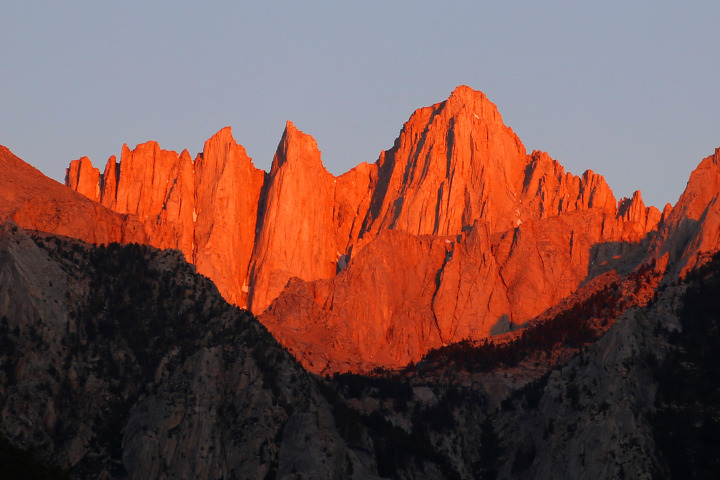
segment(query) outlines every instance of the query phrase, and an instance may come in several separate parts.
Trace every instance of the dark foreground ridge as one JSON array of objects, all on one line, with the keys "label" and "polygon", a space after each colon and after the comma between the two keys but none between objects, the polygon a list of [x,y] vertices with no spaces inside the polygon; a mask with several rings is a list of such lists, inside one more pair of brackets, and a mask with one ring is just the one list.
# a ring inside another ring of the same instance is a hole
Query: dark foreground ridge
[{"label": "dark foreground ridge", "polygon": [[614,319],[620,285],[601,290],[525,334],[545,337],[543,349],[529,349],[526,336],[507,342],[503,356],[492,357],[486,345],[461,344],[437,351],[409,370],[365,376],[348,374],[324,378],[307,373],[249,313],[227,304],[214,287],[177,253],[134,244],[94,247],[71,239],[38,233],[31,236],[9,222],[0,231],[0,430],[3,466],[62,478],[62,469],[73,478],[453,478],[715,478],[719,472],[713,453],[719,445],[717,383],[719,258],[676,285],[666,285],[645,308],[628,308]]}]

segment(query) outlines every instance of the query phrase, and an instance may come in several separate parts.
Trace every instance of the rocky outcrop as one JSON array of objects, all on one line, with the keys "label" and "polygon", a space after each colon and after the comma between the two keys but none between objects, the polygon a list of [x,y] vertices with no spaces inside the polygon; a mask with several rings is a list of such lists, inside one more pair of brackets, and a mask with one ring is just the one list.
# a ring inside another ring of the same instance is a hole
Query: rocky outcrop
[{"label": "rocky outcrop", "polygon": [[387,229],[401,230],[414,234],[453,235],[472,225],[475,220],[485,221],[493,233],[513,229],[525,221],[542,218],[577,209],[598,208],[616,209],[615,198],[602,177],[588,170],[581,178],[565,173],[563,168],[546,154],[538,151],[528,156],[520,140],[511,129],[504,125],[495,105],[482,93],[463,86],[457,88],[445,102],[417,110],[409,119],[392,149],[382,154],[378,164],[378,184],[360,236],[366,242],[380,231]]},{"label": "rocky outcrop", "polygon": [[619,201],[618,216],[625,222],[629,222],[634,224],[636,228],[635,236],[642,235],[647,232],[655,229],[660,221],[662,216],[661,212],[655,207],[646,207],[642,199],[640,191],[635,191],[630,199],[624,198]]},{"label": "rocky outcrop", "polygon": [[264,172],[255,168],[243,148],[234,141],[230,128],[226,127],[218,132],[206,142],[203,152],[193,161],[187,150],[180,153],[164,150],[155,142],[142,143],[132,150],[124,144],[119,164],[112,156],[100,178],[85,158],[71,162],[68,175],[68,185],[83,193],[94,179],[103,205],[118,212],[136,215],[143,223],[148,235],[147,243],[156,247],[178,249],[206,275],[214,280],[221,292],[229,301],[242,306],[247,306],[247,273],[254,242],[260,195],[265,176]]},{"label": "rocky outcrop", "polygon": [[[171,151],[162,150],[156,142],[148,142],[137,146],[133,151],[123,144],[120,166],[115,169],[118,174],[115,179],[116,184],[110,184],[112,179],[103,179],[106,192],[102,195],[104,204],[117,212],[136,214],[143,223],[149,235],[149,243],[160,248],[173,248],[182,251],[188,258],[192,258],[192,201],[187,201],[193,198],[192,165],[189,154],[185,151],[179,155]],[[110,164],[108,170],[114,170]]]},{"label": "rocky outcrop", "polygon": [[335,274],[338,255],[334,219],[335,179],[322,165],[318,148],[314,139],[296,129],[292,123],[288,122],[270,171],[262,216],[255,244],[250,272],[250,308],[255,312],[262,312],[284,287],[291,276],[307,279],[329,278]]},{"label": "rocky outcrop", "polygon": [[193,232],[194,252],[192,259],[199,272],[211,278],[228,301],[243,307],[248,306],[248,273],[256,234],[261,194],[266,174],[255,167],[242,146],[237,144],[232,136],[231,129],[227,127],[221,130],[206,142],[202,153],[196,158],[194,166],[194,209],[193,214],[194,228]]},{"label": "rocky outcrop", "polygon": [[[517,328],[573,293],[584,282],[610,268],[620,268],[617,258],[636,258],[648,246],[636,223],[619,220],[612,211],[590,209],[528,222],[508,232],[493,235],[486,223],[477,222],[465,234],[457,236],[418,236],[391,230],[383,232],[353,259],[347,269],[331,279],[308,282],[294,280],[259,318],[311,371],[319,372],[370,370],[377,367],[398,367],[420,360],[430,349],[467,339],[481,339]],[[635,263],[629,259],[624,267],[628,272]]]},{"label": "rocky outcrop", "polygon": [[99,202],[101,198],[100,179],[99,169],[93,167],[88,157],[83,157],[78,160],[71,162],[69,167],[66,170],[65,184],[79,193],[91,199]]},{"label": "rocky outcrop", "polygon": [[351,446],[340,433],[330,402],[313,378],[298,365],[249,314],[226,304],[208,279],[196,274],[177,252],[135,245],[92,248],[76,241],[44,235],[31,238],[15,223],[7,222],[0,227],[0,357],[0,435],[48,463],[68,470],[74,478],[291,478],[297,474],[309,478],[378,478],[373,446],[363,427]]},{"label": "rocky outcrop", "polygon": [[[0,146],[0,220],[12,219],[23,228],[44,231],[81,239],[90,243],[129,242],[147,243],[147,236],[143,226],[135,216],[118,214],[46,177],[40,172],[17,157],[5,147]],[[93,172],[86,162],[81,172],[88,172],[91,176]],[[77,184],[88,186],[87,182],[81,181]]]},{"label": "rocky outcrop", "polygon": [[[373,164],[362,164],[336,179],[325,170],[315,140],[288,122],[268,175],[256,169],[226,127],[212,137],[193,164],[187,153],[163,152],[153,141],[123,152],[120,165],[109,164],[99,182],[101,202],[120,212],[136,214],[144,223],[151,245],[177,248],[217,285],[225,299],[256,312],[288,347],[321,370],[344,365],[397,365],[420,358],[428,349],[465,338],[478,339],[525,323],[596,275],[620,265],[631,251],[635,256],[624,263],[634,265],[661,218],[658,209],[645,206],[639,193],[618,203],[602,176],[590,171],[574,176],[544,152],[529,153],[485,95],[462,85],[446,101],[415,111],[406,123],[394,145]],[[69,169],[70,186],[88,191],[97,174],[83,159]]]},{"label": "rocky outcrop", "polygon": [[720,149],[716,149],[714,154],[704,159],[692,173],[685,190],[676,204],[672,209],[666,208],[662,215],[663,219],[660,223],[658,234],[650,250],[650,256],[657,259],[667,259],[664,263],[668,263],[668,277],[672,282],[678,275],[683,276],[693,269],[707,262],[713,254],[720,249]]}]

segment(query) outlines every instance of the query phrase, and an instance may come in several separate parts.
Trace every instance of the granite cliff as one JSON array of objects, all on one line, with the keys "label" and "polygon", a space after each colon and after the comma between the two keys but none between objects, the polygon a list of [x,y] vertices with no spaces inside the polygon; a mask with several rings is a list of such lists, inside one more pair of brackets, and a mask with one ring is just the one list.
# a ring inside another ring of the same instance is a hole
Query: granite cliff
[{"label": "granite cliff", "polygon": [[718,300],[720,296],[720,149],[700,163],[675,206],[646,207],[639,192],[618,201],[602,177],[590,171],[575,177],[544,152],[528,152],[483,94],[461,86],[446,101],[414,112],[391,149],[336,178],[324,169],[316,142],[288,121],[269,174],[258,170],[226,127],[209,139],[198,156],[162,150],[154,141],[122,150],[120,162],[111,156],[102,174],[85,158],[70,163],[64,188],[0,147],[0,349],[0,460],[24,452],[77,478],[716,478],[720,469],[714,454],[720,446],[717,404]]},{"label": "granite cliff", "polygon": [[[644,205],[639,193],[618,203],[601,175],[588,171],[578,178],[542,151],[529,153],[483,93],[459,86],[446,101],[417,110],[407,121],[393,147],[381,153],[375,164],[363,164],[336,178],[325,170],[315,141],[288,122],[269,174],[257,170],[226,127],[210,139],[193,163],[187,153],[164,152],[153,142],[123,149],[120,164],[111,158],[102,176],[85,158],[70,163],[66,185],[120,213],[137,215],[148,234],[148,243],[159,248],[177,248],[204,274],[211,278],[228,301],[252,310],[299,357],[320,355],[313,369],[326,371],[400,365],[417,360],[431,348],[466,338],[480,339],[526,322],[571,293],[595,274],[590,265],[602,263],[645,242],[662,217],[658,210]],[[405,299],[393,294],[396,285],[403,285]],[[352,352],[353,365],[348,365],[341,352]]]},{"label": "granite cliff", "polygon": [[[45,478],[79,478],[350,478],[359,479],[400,478],[464,479],[479,478],[713,478],[720,470],[713,454],[718,447],[717,358],[720,255],[690,272],[685,280],[653,292],[662,273],[649,266],[625,276],[609,272],[612,282],[595,279],[545,315],[544,320],[490,342],[459,342],[432,351],[418,364],[394,372],[369,375],[345,374],[322,378],[307,372],[250,314],[226,303],[212,283],[188,265],[177,251],[114,243],[99,247],[41,232],[28,233],[9,220],[0,227],[0,465],[24,478],[39,467],[10,461],[7,454],[29,456],[51,466]],[[651,294],[637,307],[633,298],[645,290]]]}]

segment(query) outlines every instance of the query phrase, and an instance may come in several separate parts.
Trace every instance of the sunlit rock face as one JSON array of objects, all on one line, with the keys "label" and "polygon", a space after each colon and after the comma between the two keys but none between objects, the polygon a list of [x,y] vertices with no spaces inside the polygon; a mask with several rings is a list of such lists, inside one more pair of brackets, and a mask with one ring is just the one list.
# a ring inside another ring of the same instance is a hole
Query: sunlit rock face
[{"label": "sunlit rock face", "polygon": [[639,192],[618,202],[602,176],[589,170],[576,177],[543,151],[528,152],[484,94],[461,85],[443,102],[416,110],[408,119],[391,149],[381,152],[375,164],[364,163],[336,178],[325,170],[316,141],[288,121],[269,173],[256,169],[242,147],[235,142],[228,126],[213,136],[193,162],[188,154],[163,151],[152,141],[130,150],[124,146],[119,164],[112,157],[101,176],[86,158],[72,162],[67,175],[69,187],[116,211],[140,221],[151,245],[181,250],[230,302],[251,309],[311,370],[330,371],[400,365],[417,360],[431,348],[462,339],[481,339],[523,324],[571,294],[596,275],[612,269],[627,270],[651,258],[660,266],[685,272],[718,246],[714,201],[718,188],[717,153],[700,164],[678,206],[661,211],[645,205]]},{"label": "sunlit rock face", "polygon": [[248,267],[251,261],[257,226],[261,192],[266,178],[265,172],[256,168],[242,146],[237,144],[233,138],[230,128],[226,126],[205,143],[203,151],[194,162],[194,173],[193,248],[192,260],[200,272],[213,280],[225,298],[230,302],[245,307],[248,301]]},{"label": "sunlit rock face", "polygon": [[670,262],[671,269],[669,274],[683,276],[693,269],[707,262],[713,253],[717,251],[720,243],[720,149],[716,149],[714,154],[705,158],[691,174],[685,190],[674,207],[666,206],[658,235],[654,241],[651,250],[653,256]]},{"label": "sunlit rock face", "polygon": [[[24,228],[49,232],[76,238],[95,243],[122,242],[147,242],[147,236],[143,226],[134,216],[121,215],[102,206],[48,178],[13,154],[6,147],[0,146],[0,219],[4,221],[9,218]],[[92,168],[80,171],[81,177],[84,171],[88,175],[93,176]],[[82,179],[77,185],[89,186]]]},{"label": "sunlit rock face", "polygon": [[103,176],[98,178],[86,159],[72,161],[68,170],[68,185],[81,193],[91,190],[87,186],[92,178],[96,179],[102,204],[115,211],[135,215],[143,224],[148,235],[148,243],[159,248],[173,248],[182,251],[187,259],[197,265],[200,271],[214,280],[223,295],[231,302],[243,306],[247,304],[247,275],[254,241],[260,195],[266,174],[255,167],[243,148],[234,141],[230,127],[225,127],[206,142],[203,152],[193,161],[187,151],[180,153],[162,150],[156,142],[146,142],[131,150],[124,144],[119,164],[113,156],[109,161]]}]

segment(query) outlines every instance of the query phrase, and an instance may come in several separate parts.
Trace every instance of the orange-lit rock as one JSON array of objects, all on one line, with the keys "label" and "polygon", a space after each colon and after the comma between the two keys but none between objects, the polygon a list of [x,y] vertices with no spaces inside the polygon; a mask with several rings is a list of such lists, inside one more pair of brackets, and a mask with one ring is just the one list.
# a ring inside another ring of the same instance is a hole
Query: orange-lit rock
[{"label": "orange-lit rock", "polygon": [[520,140],[511,129],[504,125],[496,107],[483,93],[462,86],[457,88],[445,102],[417,110],[406,123],[393,148],[383,154],[378,162],[378,178],[371,205],[363,224],[359,244],[363,245],[382,229],[395,229],[417,234],[452,235],[470,227],[478,219],[488,223],[490,231],[497,232],[516,227],[526,221],[545,217],[580,208],[616,208],[615,198],[603,177],[590,171],[579,177],[565,173],[564,168],[542,151],[528,155]]},{"label": "orange-lit rock", "polygon": [[271,167],[261,221],[256,239],[250,271],[250,307],[255,312],[262,312],[284,287],[292,276],[309,280],[332,277],[335,273],[338,257],[333,213],[334,209],[335,178],[323,167],[315,140],[297,129],[289,121]]},{"label": "orange-lit rock", "polygon": [[248,300],[248,270],[255,240],[261,191],[265,180],[265,173],[255,167],[242,146],[235,142],[230,127],[225,127],[206,142],[202,154],[195,160],[194,171],[195,211],[193,212],[195,253],[193,259],[199,271],[213,280],[226,300],[246,308]]},{"label": "orange-lit rock", "polygon": [[152,245],[181,249],[231,302],[252,309],[276,336],[313,371],[364,370],[377,366],[394,367],[420,359],[429,349],[464,339],[479,339],[516,328],[571,295],[598,275],[615,270],[619,276],[654,258],[656,267],[686,272],[720,246],[720,160],[718,152],[701,163],[676,207],[646,207],[639,192],[618,202],[602,176],[590,170],[576,177],[543,151],[529,153],[484,94],[461,85],[445,101],[413,112],[393,146],[373,164],[364,163],[336,178],[325,170],[315,140],[288,122],[268,175],[257,169],[226,127],[212,137],[193,163],[188,153],[164,152],[152,141],[131,150],[124,146],[120,163],[111,157],[102,176],[83,158],[69,167],[67,185],[119,212],[137,216]]},{"label": "orange-lit rock", "polygon": [[655,229],[660,221],[661,217],[661,212],[656,208],[652,206],[646,208],[642,199],[640,191],[635,191],[631,199],[622,199],[619,204],[618,211],[618,216],[624,221],[633,224],[635,231],[635,236],[642,235],[651,230]]},{"label": "orange-lit rock", "polygon": [[[91,243],[102,244],[113,242],[129,242],[146,243],[147,238],[142,224],[133,215],[120,215],[46,177],[40,172],[15,156],[5,147],[0,146],[0,221],[10,218],[23,228],[48,232],[80,239]],[[92,168],[82,170],[92,174]]]},{"label": "orange-lit rock", "polygon": [[673,209],[666,208],[663,213],[658,235],[654,241],[650,251],[652,258],[660,259],[667,255],[669,259],[669,276],[684,275],[692,269],[706,262],[712,254],[720,250],[720,147],[712,155],[702,160],[696,169],[692,172],[686,188]]},{"label": "orange-lit rock", "polygon": [[[133,151],[123,144],[120,164],[114,184],[111,179],[103,178],[104,187],[108,193],[102,193],[103,202],[118,213],[131,213],[137,215],[143,223],[148,234],[150,244],[162,248],[173,248],[181,250],[188,259],[192,259],[192,219],[193,199],[192,164],[189,154],[185,151],[180,155],[172,151],[162,150],[155,141],[138,145]],[[114,190],[114,200],[110,193]]]},{"label": "orange-lit rock", "polygon": [[[613,211],[598,208],[575,211],[545,219],[529,221],[504,233],[492,235],[486,222],[476,222],[464,235],[452,236],[413,235],[393,230],[383,231],[353,259],[347,269],[332,279],[309,282],[294,279],[260,318],[273,334],[312,370],[318,373],[349,370],[369,370],[376,367],[399,367],[421,358],[429,349],[466,339],[481,339],[523,324],[574,292],[585,280],[616,266],[617,257],[643,251],[642,235],[635,235],[635,225],[618,219]],[[625,243],[622,238],[632,238],[633,243]]]},{"label": "orange-lit rock", "polygon": [[72,161],[66,171],[65,183],[72,189],[92,200],[100,201],[100,176],[99,169],[93,167],[88,157],[85,156],[77,160]]},{"label": "orange-lit rock", "polygon": [[[119,165],[115,156],[113,154],[108,160],[103,174],[98,181],[100,189],[101,203],[108,208],[112,208],[116,203]],[[65,183],[72,188],[72,185]]]},{"label": "orange-lit rock", "polygon": [[188,260],[196,264],[198,271],[214,280],[220,291],[230,302],[245,306],[247,302],[247,273],[254,242],[258,208],[265,174],[254,166],[243,148],[234,141],[230,128],[226,127],[218,132],[205,143],[204,149],[194,162],[186,150],[179,154],[161,149],[156,142],[146,142],[131,150],[125,144],[122,149],[121,161],[117,164],[114,156],[110,158],[101,178],[87,159],[73,162],[67,178],[76,179],[66,184],[82,193],[94,190],[89,186],[94,181],[103,205],[121,213],[132,213],[141,219],[148,234],[148,243],[159,248],[173,248],[181,250]]},{"label": "orange-lit rock", "polygon": [[458,87],[447,101],[417,110],[405,124],[393,148],[383,154],[378,162],[378,181],[361,234],[365,243],[382,230],[393,229],[415,234],[447,235],[460,233],[463,227],[471,225],[476,218],[489,222],[491,231],[504,230],[515,226],[527,159],[523,145],[511,129],[505,126],[495,106],[481,93],[466,87]]},{"label": "orange-lit rock", "polygon": [[580,177],[565,172],[563,167],[544,152],[534,151],[530,156],[523,183],[520,211],[525,218],[544,218],[579,209],[598,208],[610,210],[615,210],[615,198],[603,177],[589,170]]},{"label": "orange-lit rock", "polygon": [[334,206],[334,217],[335,233],[338,250],[338,254],[344,258],[338,262],[342,267],[350,255],[352,247],[356,242],[362,228],[362,222],[369,208],[372,196],[377,180],[377,164],[362,163],[344,174],[336,178]]}]

